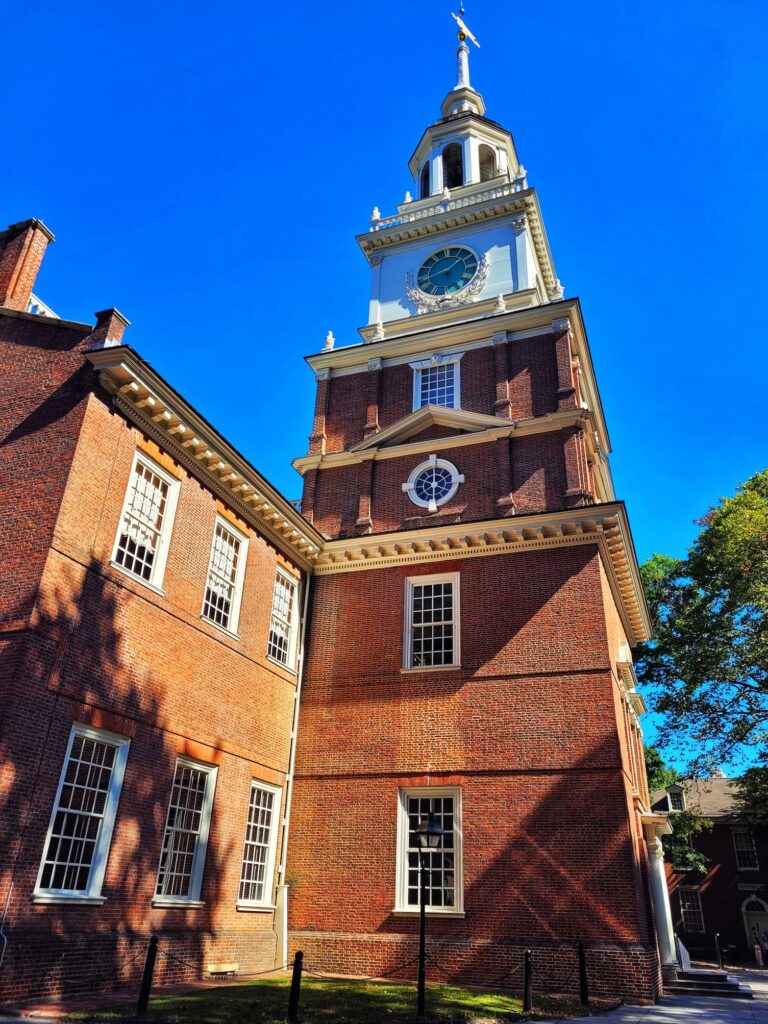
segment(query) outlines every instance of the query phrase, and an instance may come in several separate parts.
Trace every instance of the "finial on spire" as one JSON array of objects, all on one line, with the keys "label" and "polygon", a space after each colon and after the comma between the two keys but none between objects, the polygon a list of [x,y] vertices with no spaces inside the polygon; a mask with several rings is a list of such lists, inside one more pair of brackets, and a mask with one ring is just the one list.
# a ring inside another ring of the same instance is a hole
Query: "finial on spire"
[{"label": "finial on spire", "polygon": [[481,114],[485,113],[485,107],[481,96],[471,87],[469,67],[469,48],[466,42],[467,38],[479,48],[480,44],[463,19],[465,11],[463,4],[459,7],[459,14],[450,13],[459,28],[458,35],[459,45],[457,49],[457,78],[456,85],[444,102],[442,110],[444,116],[468,110]]}]

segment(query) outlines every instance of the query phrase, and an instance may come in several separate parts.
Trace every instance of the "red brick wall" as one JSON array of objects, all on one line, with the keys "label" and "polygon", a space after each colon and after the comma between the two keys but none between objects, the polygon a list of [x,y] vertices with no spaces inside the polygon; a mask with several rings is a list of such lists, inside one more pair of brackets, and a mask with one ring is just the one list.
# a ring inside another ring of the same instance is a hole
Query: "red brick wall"
[{"label": "red brick wall", "polygon": [[[524,945],[547,947],[580,941],[609,950],[595,967],[595,983],[602,991],[652,998],[658,982],[653,951],[648,949],[638,862],[615,710],[597,548],[581,546],[511,555],[498,555],[319,577],[315,580],[310,645],[304,686],[289,860],[293,946],[307,950],[316,966],[338,970],[345,961],[362,974],[385,970],[411,955],[418,922],[394,914],[398,788],[419,785],[461,785],[463,808],[465,918],[430,920],[429,931],[447,966],[469,980],[498,975]],[[460,572],[461,669],[402,673],[404,579],[409,575]],[[541,954],[551,976],[557,956]]]},{"label": "red brick wall", "polygon": [[[275,568],[285,558],[255,532],[250,538],[237,639],[199,619],[217,507],[213,495],[183,472],[161,595],[109,565],[134,453],[143,438],[98,394],[82,397],[92,379],[82,369],[84,358],[64,345],[42,347],[32,324],[32,340],[16,346],[32,358],[32,374],[21,359],[17,384],[28,375],[26,399],[8,386],[16,415],[29,424],[15,439],[19,481],[39,475],[50,485],[36,494],[41,503],[33,523],[25,524],[33,509],[18,511],[6,492],[2,510],[19,519],[17,531],[36,570],[27,583],[27,608],[34,601],[31,618],[0,633],[0,694],[4,695],[0,725],[0,897],[14,884],[7,925],[8,951],[0,980],[0,1002],[42,993],[112,987],[118,980],[139,977],[147,935],[156,930],[167,949],[193,964],[189,968],[172,961],[173,975],[195,976],[210,960],[239,962],[242,972],[273,966],[275,943],[272,913],[237,912],[236,904],[251,778],[285,788],[296,676],[266,659],[266,650]],[[31,901],[71,723],[88,722],[132,737],[103,890],[104,906],[40,905]],[[200,909],[151,908],[175,759],[182,752],[219,767]]]},{"label": "red brick wall", "polygon": [[24,621],[28,617],[46,557],[84,411],[84,399],[93,380],[91,368],[84,363],[81,347],[85,332],[63,326],[46,317],[0,315],[0,500],[2,504],[2,527],[0,531],[0,622]]}]

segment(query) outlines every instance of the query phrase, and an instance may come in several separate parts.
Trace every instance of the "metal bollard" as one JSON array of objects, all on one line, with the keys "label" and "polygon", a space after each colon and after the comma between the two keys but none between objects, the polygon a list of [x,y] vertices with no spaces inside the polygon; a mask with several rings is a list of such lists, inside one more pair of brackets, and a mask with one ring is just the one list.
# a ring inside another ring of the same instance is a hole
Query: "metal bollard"
[{"label": "metal bollard", "polygon": [[530,949],[526,949],[524,955],[524,973],[523,996],[523,1012],[532,1012],[532,954]]},{"label": "metal bollard", "polygon": [[137,1005],[137,1015],[142,1016],[147,1013],[158,949],[158,936],[153,934],[150,938],[148,947],[140,990]]},{"label": "metal bollard", "polygon": [[720,970],[724,969],[722,949],[720,943],[720,934],[716,932],[715,937],[715,945],[716,957]]},{"label": "metal bollard", "polygon": [[290,1024],[295,1024],[298,1020],[299,1001],[303,959],[303,951],[298,951],[295,955],[289,998],[287,1019]]},{"label": "metal bollard", "polygon": [[588,981],[586,963],[586,958],[584,944],[580,941],[577,946],[578,958],[579,982],[580,1004],[585,1007],[589,1007]]}]

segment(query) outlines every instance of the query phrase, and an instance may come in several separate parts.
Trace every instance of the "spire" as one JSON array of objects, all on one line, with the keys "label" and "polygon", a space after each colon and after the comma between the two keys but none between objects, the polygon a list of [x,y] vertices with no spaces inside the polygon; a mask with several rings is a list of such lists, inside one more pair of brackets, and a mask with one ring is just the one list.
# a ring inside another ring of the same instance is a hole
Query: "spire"
[{"label": "spire", "polygon": [[469,65],[469,48],[465,40],[470,39],[479,49],[480,45],[463,20],[464,9],[461,5],[458,15],[451,13],[459,28],[458,35],[459,45],[457,49],[457,78],[456,85],[452,91],[448,93],[442,104],[441,110],[444,117],[451,115],[468,111],[483,115],[486,109],[482,96],[471,87]]}]

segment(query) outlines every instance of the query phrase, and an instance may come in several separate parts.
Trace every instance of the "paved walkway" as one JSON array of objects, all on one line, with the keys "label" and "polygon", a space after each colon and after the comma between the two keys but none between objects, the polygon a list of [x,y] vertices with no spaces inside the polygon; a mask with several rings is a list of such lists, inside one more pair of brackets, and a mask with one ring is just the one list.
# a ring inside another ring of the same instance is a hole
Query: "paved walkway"
[{"label": "paved walkway", "polygon": [[[754,1000],[692,996],[677,994],[666,996],[655,1006],[622,1006],[601,1016],[600,1020],[608,1024],[768,1024],[768,970],[760,971],[733,971],[742,983],[750,985],[754,994]],[[0,1011],[0,1024],[59,1024],[59,1018],[64,1011],[62,1006],[40,1004],[27,1010],[23,1015],[5,1016]],[[116,992],[89,999],[67,1001],[66,1009],[92,1009],[118,997]],[[158,987],[155,992],[189,991],[195,988],[213,988],[210,982]],[[536,1024],[564,1024],[560,1022],[536,1021]],[[135,991],[125,997],[134,1000]]]}]

